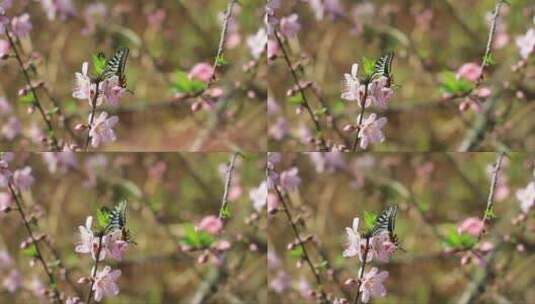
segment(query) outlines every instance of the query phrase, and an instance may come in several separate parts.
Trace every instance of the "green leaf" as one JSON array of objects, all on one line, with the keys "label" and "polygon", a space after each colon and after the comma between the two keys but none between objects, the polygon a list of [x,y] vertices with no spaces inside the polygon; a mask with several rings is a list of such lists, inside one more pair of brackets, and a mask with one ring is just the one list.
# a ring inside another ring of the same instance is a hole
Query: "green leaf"
[{"label": "green leaf", "polygon": [[223,219],[226,219],[230,217],[231,215],[230,208],[230,204],[226,204],[221,210],[221,214]]},{"label": "green leaf", "polygon": [[451,94],[466,94],[470,92],[474,89],[474,85],[469,81],[463,78],[458,79],[455,73],[450,71],[447,71],[440,74],[441,82],[440,88],[443,92]]},{"label": "green leaf", "polygon": [[108,208],[102,208],[97,210],[96,214],[97,226],[98,230],[102,230],[106,228],[110,222],[110,212]]},{"label": "green leaf", "polygon": [[288,102],[289,104],[298,106],[303,104],[303,102],[304,102],[301,94],[297,94],[292,96],[288,99]]},{"label": "green leaf", "polygon": [[327,112],[327,108],[323,107],[314,111],[314,115],[318,116],[322,116]]},{"label": "green leaf", "polygon": [[221,55],[216,58],[216,64],[219,66],[225,65],[228,64],[228,63],[224,57],[222,56],[224,55]]},{"label": "green leaf", "polygon": [[205,248],[209,247],[213,244],[214,238],[208,233],[204,231],[197,231],[193,224],[189,223],[184,225],[184,230],[185,234],[181,240],[182,243],[190,247],[195,248]]},{"label": "green leaf", "polygon": [[194,79],[190,79],[187,73],[180,70],[176,70],[173,76],[172,88],[175,92],[189,94],[193,94],[201,92],[207,88],[207,84],[201,81]]},{"label": "green leaf", "polygon": [[375,224],[377,218],[377,214],[373,213],[375,212],[370,212],[364,211],[364,217],[363,215],[365,227],[366,230],[371,230]]},{"label": "green leaf", "polygon": [[495,64],[495,61],[492,56],[492,53],[490,53],[486,55],[483,58],[483,60],[484,64],[490,66]]},{"label": "green leaf", "polygon": [[302,246],[296,246],[295,248],[289,251],[289,255],[292,257],[297,258],[301,258],[303,255],[304,254]]},{"label": "green leaf", "polygon": [[487,209],[489,210],[485,210],[485,212],[484,216],[489,219],[493,219],[496,218],[496,214],[494,213],[493,209]]},{"label": "green leaf", "polygon": [[22,96],[19,98],[20,102],[24,104],[26,106],[30,106],[35,104],[36,99],[33,93],[34,92],[30,92],[29,94]]},{"label": "green leaf", "polygon": [[328,263],[328,262],[329,261],[323,260],[315,267],[322,270],[323,270],[327,269]]},{"label": "green leaf", "polygon": [[367,58],[368,57],[363,57],[362,62],[362,73],[365,79],[370,79],[373,75],[375,72],[375,62],[377,62],[373,59]]},{"label": "green leaf", "polygon": [[93,54],[92,57],[93,68],[96,74],[97,75],[101,75],[103,72],[106,66],[107,62],[106,56],[101,52],[97,54]]},{"label": "green leaf", "polygon": [[36,257],[38,256],[37,249],[35,245],[36,244],[31,244],[30,246],[22,250],[22,254],[29,257]]},{"label": "green leaf", "polygon": [[459,234],[454,227],[448,232],[448,234],[445,240],[445,246],[455,249],[469,249],[473,247],[477,242],[477,239],[473,236],[465,233]]},{"label": "green leaf", "polygon": [[64,102],[64,109],[66,114],[73,114],[77,112],[77,108],[78,108],[76,101],[72,100],[73,99],[68,99],[68,100]]},{"label": "green leaf", "polygon": [[332,111],[334,114],[338,114],[346,112],[345,111],[345,105],[344,101],[341,100],[337,100],[334,105],[332,109]]}]

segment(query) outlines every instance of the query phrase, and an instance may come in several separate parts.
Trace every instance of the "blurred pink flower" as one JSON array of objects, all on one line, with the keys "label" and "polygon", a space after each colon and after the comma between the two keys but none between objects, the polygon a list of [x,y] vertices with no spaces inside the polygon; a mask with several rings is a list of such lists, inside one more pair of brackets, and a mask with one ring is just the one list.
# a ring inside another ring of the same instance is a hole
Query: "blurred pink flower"
[{"label": "blurred pink flower", "polygon": [[258,212],[261,212],[265,207],[267,203],[267,185],[266,181],[264,181],[256,188],[254,188],[250,190],[249,195],[250,199],[252,200],[254,209]]},{"label": "blurred pink flower", "polygon": [[197,225],[197,229],[203,231],[205,231],[209,233],[214,235],[219,233],[223,228],[223,223],[222,221],[219,217],[212,215],[203,218],[199,224]]},{"label": "blurred pink flower", "polygon": [[[113,128],[119,120],[117,116],[113,116],[108,119],[108,112],[102,112],[94,121],[89,133],[91,137],[91,143],[92,147],[96,148],[102,143],[112,142],[116,140],[116,136]],[[90,117],[87,121],[91,121]]]},{"label": "blurred pink flower", "polygon": [[520,206],[521,210],[525,213],[528,213],[531,208],[532,208],[534,203],[535,203],[535,182],[530,182],[525,188],[521,189],[519,189],[516,193],[516,197],[520,202]]},{"label": "blurred pink flower", "polygon": [[210,64],[205,62],[201,62],[194,65],[191,69],[188,75],[190,79],[196,78],[197,79],[203,82],[207,83],[212,79],[213,75],[213,68]]},{"label": "blurred pink flower", "polygon": [[[9,54],[10,50],[10,44],[7,40],[1,39],[0,40],[0,59],[1,59]],[[1,110],[0,112],[1,114]]]},{"label": "blurred pink flower", "polygon": [[[12,199],[11,194],[6,192],[0,192],[0,212],[3,212],[10,208],[13,202]],[[0,269],[1,267],[1,257],[0,259]]]},{"label": "blurred pink flower", "polygon": [[371,249],[373,253],[373,257],[380,262],[384,263],[388,262],[390,258],[394,253],[396,249],[396,245],[390,240],[388,233],[383,233],[373,237],[370,242],[371,244]]},{"label": "blurred pink flower", "polygon": [[482,220],[476,217],[472,217],[465,219],[463,222],[458,225],[457,230],[459,234],[463,233],[467,233],[473,236],[478,236],[482,232],[484,228],[484,224]]},{"label": "blurred pink flower", "polygon": [[92,100],[91,100],[95,90],[95,86],[91,82],[91,80],[87,73],[88,71],[88,63],[84,62],[82,65],[82,73],[76,72],[75,75],[75,85],[72,96],[77,99],[83,100],[87,100],[91,106]]},{"label": "blurred pink flower", "polygon": [[383,133],[383,129],[387,122],[387,118],[383,117],[376,119],[377,115],[373,113],[363,120],[362,128],[359,134],[360,142],[360,146],[362,149],[366,149],[370,143],[383,142],[385,138]]},{"label": "blurred pink flower", "polygon": [[267,39],[268,39],[266,31],[264,27],[263,27],[258,30],[256,34],[253,35],[248,37],[246,41],[247,45],[248,46],[252,56],[254,59],[258,59],[263,52],[265,48],[268,41]]},{"label": "blurred pink flower", "polygon": [[270,192],[267,197],[267,203],[268,213],[278,208],[279,204],[279,202],[278,197],[274,194]]},{"label": "blurred pink flower", "polygon": [[333,152],[325,152],[327,153],[319,152],[313,152],[308,154],[312,163],[314,164],[316,172],[320,173],[325,172],[333,172],[339,169],[343,169],[346,165],[343,152],[335,151]]},{"label": "blurred pink flower", "polygon": [[530,28],[526,33],[525,35],[517,37],[516,40],[516,45],[518,46],[520,55],[522,59],[526,60],[529,56],[529,55],[533,53],[535,49],[535,28]]},{"label": "blurred pink flower", "polygon": [[72,0],[41,0],[41,3],[46,13],[49,20],[54,20],[57,14],[61,20],[65,20],[67,17],[76,15],[76,11],[73,5]]},{"label": "blurred pink flower", "polygon": [[78,168],[78,163],[76,155],[73,151],[67,150],[62,152],[55,152],[43,153],[43,158],[47,166],[50,173],[62,172],[66,172],[69,168]]},{"label": "blurred pink flower", "polygon": [[[344,81],[344,87],[341,96],[342,99],[350,101],[357,101],[360,106],[362,100],[365,88],[364,86],[360,84],[360,80],[358,78],[358,72],[359,64],[353,64],[351,70],[351,74],[345,73],[344,76],[345,80]],[[364,105],[368,107],[368,104]]]},{"label": "blurred pink flower", "polygon": [[288,124],[287,120],[283,117],[278,117],[274,125],[273,123],[269,128],[268,133],[273,139],[278,140],[282,140],[289,133]]},{"label": "blurred pink flower", "polygon": [[13,34],[21,38],[27,36],[31,30],[32,29],[32,25],[29,19],[30,17],[28,13],[25,13],[17,17],[12,18],[11,23],[11,27]]},{"label": "blurred pink flower", "polygon": [[381,77],[378,79],[373,80],[368,89],[368,98],[371,100],[366,102],[366,104],[373,104],[382,109],[386,109],[389,102],[394,93],[391,88],[386,86],[389,80],[385,77]]},{"label": "blurred pink flower", "polygon": [[118,261],[122,261],[124,255],[128,247],[128,242],[122,240],[122,230],[117,230],[110,234],[105,237],[105,244],[104,248],[107,252],[107,255],[111,256],[114,259]]},{"label": "blurred pink flower", "polygon": [[152,27],[156,29],[161,29],[162,25],[162,24],[165,20],[166,16],[166,12],[165,10],[160,8],[148,14],[147,18],[148,24]]},{"label": "blurred pink flower", "polygon": [[100,2],[96,2],[94,3],[88,4],[83,13],[84,18],[86,25],[82,30],[82,34],[87,35],[92,33],[95,31],[97,23],[105,21],[108,14],[108,9],[104,3]]},{"label": "blurred pink flower", "polygon": [[289,16],[285,17],[280,20],[280,30],[283,35],[287,37],[291,38],[297,35],[301,28],[301,26],[298,20],[298,15],[294,13]]},{"label": "blurred pink flower", "polygon": [[280,186],[287,191],[289,191],[297,189],[301,183],[301,179],[299,176],[299,172],[297,167],[293,167],[283,172],[280,175]]},{"label": "blurred pink flower", "polygon": [[9,114],[12,112],[12,108],[10,104],[8,102],[4,97],[0,97],[0,116],[4,115]]},{"label": "blurred pink flower", "polygon": [[46,299],[45,295],[47,294],[47,286],[38,278],[34,276],[31,281],[29,285],[30,289],[34,294],[34,295],[42,301]]},{"label": "blurred pink flower", "polygon": [[363,303],[367,303],[371,298],[380,297],[384,297],[386,294],[386,290],[383,283],[386,278],[388,278],[389,273],[386,271],[382,271],[378,273],[378,269],[374,266],[370,271],[364,274],[362,283],[360,287],[362,294],[361,299]]},{"label": "blurred pink flower", "polygon": [[272,59],[279,55],[280,51],[280,47],[277,41],[270,39],[267,42],[267,51],[268,63],[270,63]]},{"label": "blurred pink flower", "polygon": [[[93,219],[90,215],[86,220],[85,226],[79,226],[80,236],[80,241],[75,248],[75,252],[80,253],[90,253],[95,260],[98,251],[98,247],[99,241],[97,237],[95,237],[91,228]],[[101,249],[99,260],[105,259],[106,254],[106,250]],[[104,238],[101,244],[105,245]]]},{"label": "blurred pink flower", "polygon": [[8,292],[13,293],[19,288],[22,286],[22,277],[19,271],[15,269],[14,269],[10,271],[8,275],[4,278],[3,283],[4,288],[6,288]]},{"label": "blurred pink flower", "polygon": [[0,270],[6,270],[12,267],[14,263],[12,258],[6,250],[0,250]]},{"label": "blurred pink flower", "polygon": [[116,282],[118,278],[121,274],[121,270],[115,270],[111,271],[111,267],[106,265],[102,271],[98,271],[95,278],[95,282],[93,288],[94,292],[94,297],[95,301],[100,302],[104,296],[116,296],[119,292],[119,288]]},{"label": "blurred pink flower", "polygon": [[481,68],[478,64],[474,63],[466,63],[461,66],[457,72],[457,78],[464,78],[471,81],[476,81],[480,78],[481,74]]},{"label": "blurred pink flower", "polygon": [[2,135],[8,140],[10,141],[14,139],[15,137],[21,133],[22,126],[19,119],[14,116],[10,116],[12,117],[9,117],[6,124],[2,126],[1,131]]},{"label": "blurred pink flower", "polygon": [[27,166],[22,169],[18,169],[14,171],[13,178],[13,182],[14,186],[18,188],[22,191],[29,189],[34,182],[35,180],[33,176],[32,175],[32,168],[28,166]]},{"label": "blurred pink flower", "polygon": [[291,279],[288,274],[284,271],[283,270],[279,270],[274,278],[270,280],[269,285],[272,290],[279,294],[283,292],[289,288],[291,283]]},{"label": "blurred pink flower", "polygon": [[121,86],[119,80],[117,76],[112,77],[105,80],[99,84],[99,94],[98,98],[97,105],[101,104],[103,100],[110,104],[110,105],[115,107],[119,105],[119,101],[126,91],[126,89]]},{"label": "blurred pink flower", "polygon": [[316,20],[323,20],[325,16],[333,18],[344,13],[339,0],[309,0],[309,4],[314,12]]},{"label": "blurred pink flower", "polygon": [[65,303],[68,304],[81,304],[83,303],[79,297],[70,297],[68,298],[67,298]]},{"label": "blurred pink flower", "polygon": [[[267,113],[268,115],[272,115],[280,112],[281,109],[277,102],[277,101],[274,100],[273,96],[270,95],[272,94],[268,94],[267,103]],[[0,109],[1,107],[1,103],[0,104]],[[1,98],[0,101],[1,102]],[[0,112],[1,114],[1,110]]]}]

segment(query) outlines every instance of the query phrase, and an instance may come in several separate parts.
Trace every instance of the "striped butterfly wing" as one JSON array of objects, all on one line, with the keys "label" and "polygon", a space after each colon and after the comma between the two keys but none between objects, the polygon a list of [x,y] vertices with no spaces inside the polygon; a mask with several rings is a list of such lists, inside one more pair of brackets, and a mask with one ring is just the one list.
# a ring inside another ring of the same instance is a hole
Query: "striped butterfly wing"
[{"label": "striped butterfly wing", "polygon": [[378,235],[385,232],[389,233],[390,237],[394,235],[395,224],[395,220],[397,213],[397,206],[393,205],[388,207],[384,210],[382,212],[377,218],[375,224],[370,233],[373,236]]},{"label": "striped butterfly wing", "polygon": [[122,201],[116,206],[110,212],[110,213],[109,217],[110,221],[108,225],[108,229],[113,232],[113,231],[125,229],[126,225],[126,209],[127,205],[126,201]]},{"label": "striped butterfly wing", "polygon": [[125,47],[120,47],[115,53],[112,58],[111,58],[106,62],[106,66],[103,72],[102,77],[103,79],[107,79],[116,76],[119,78],[120,85],[123,87],[126,87],[126,78],[124,73],[125,71],[126,63],[129,52],[129,49]]},{"label": "striped butterfly wing", "polygon": [[390,52],[382,56],[377,60],[375,65],[374,76],[380,77],[383,76],[387,78],[389,82],[389,86],[392,76],[392,64],[394,56],[394,52]]}]

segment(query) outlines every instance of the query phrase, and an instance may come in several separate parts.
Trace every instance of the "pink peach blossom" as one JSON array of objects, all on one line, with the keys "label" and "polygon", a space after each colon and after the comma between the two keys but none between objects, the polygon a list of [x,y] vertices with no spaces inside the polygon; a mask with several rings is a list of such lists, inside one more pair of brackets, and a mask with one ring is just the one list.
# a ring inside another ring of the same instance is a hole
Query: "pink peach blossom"
[{"label": "pink peach blossom", "polygon": [[[118,123],[119,119],[116,115],[108,118],[108,112],[102,112],[94,121],[89,133],[91,139],[91,143],[92,147],[97,148],[101,143],[105,143],[112,142],[116,140],[116,136],[113,127]],[[91,120],[91,116],[88,120],[90,122]]]},{"label": "pink peach blossom", "polygon": [[95,301],[100,302],[103,297],[110,296],[116,296],[119,292],[119,288],[116,282],[118,278],[121,274],[121,270],[114,270],[112,271],[110,266],[105,266],[102,271],[98,271],[95,278],[95,282],[93,287],[94,293],[94,297]]},{"label": "pink peach blossom", "polygon": [[28,166],[27,166],[22,169],[18,169],[14,171],[13,178],[13,182],[14,186],[18,188],[22,191],[29,189],[34,182],[35,180],[33,176],[32,175],[32,168]]},{"label": "pink peach blossom", "polygon": [[32,24],[29,19],[30,17],[28,13],[25,13],[17,17],[12,18],[11,22],[11,26],[13,34],[19,37],[24,37],[28,35],[32,28]]},{"label": "pink peach blossom", "polygon": [[387,118],[383,117],[377,119],[377,114],[373,113],[363,120],[363,121],[359,135],[360,141],[360,146],[362,149],[366,149],[370,143],[383,142],[385,138],[383,133],[383,129],[387,122]]},{"label": "pink peach blossom", "polygon": [[476,217],[472,217],[465,219],[463,222],[458,225],[457,230],[459,234],[463,233],[467,233],[473,236],[478,236],[482,232],[484,228],[484,224],[482,220]]},{"label": "pink peach blossom", "polygon": [[362,283],[360,287],[362,294],[361,299],[363,303],[367,303],[371,298],[380,297],[384,297],[386,294],[386,290],[383,283],[386,278],[388,278],[389,274],[387,271],[382,271],[378,273],[378,269],[374,266],[370,271],[364,274]]},{"label": "pink peach blossom", "polygon": [[481,68],[478,64],[474,63],[466,63],[461,66],[457,72],[457,78],[464,78],[471,81],[477,81],[481,76]]},{"label": "pink peach blossom", "polygon": [[300,30],[301,26],[298,20],[298,15],[294,13],[289,16],[282,18],[280,22],[280,29],[281,33],[287,37],[292,38],[290,37],[295,37]]},{"label": "pink peach blossom", "polygon": [[280,183],[281,187],[287,191],[289,191],[297,189],[301,183],[301,179],[299,176],[299,171],[297,167],[293,167],[283,172],[282,172],[280,176]]},{"label": "pink peach blossom", "polygon": [[222,229],[223,227],[223,223],[221,219],[216,216],[212,215],[203,218],[197,227],[198,230],[205,231],[209,233],[214,235],[219,233]]},{"label": "pink peach blossom", "polygon": [[522,59],[526,60],[534,51],[535,49],[535,28],[530,28],[526,33],[525,35],[517,37],[516,40],[516,45],[518,46],[520,55]]},{"label": "pink peach blossom", "polygon": [[194,65],[191,69],[188,75],[190,79],[194,78],[206,83],[207,83],[212,79],[214,70],[213,71],[213,67],[210,64],[205,62],[201,62]]}]

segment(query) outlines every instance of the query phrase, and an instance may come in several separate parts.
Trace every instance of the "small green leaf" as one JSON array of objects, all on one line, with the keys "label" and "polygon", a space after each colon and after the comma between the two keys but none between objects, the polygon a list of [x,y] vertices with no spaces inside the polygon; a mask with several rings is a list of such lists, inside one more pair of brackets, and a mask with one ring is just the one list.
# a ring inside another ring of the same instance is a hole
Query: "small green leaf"
[{"label": "small green leaf", "polygon": [[300,258],[304,255],[302,246],[296,246],[295,248],[289,251],[289,255],[292,257],[296,258]]},{"label": "small green leaf", "polygon": [[31,244],[30,246],[22,250],[22,254],[29,257],[36,257],[38,256],[37,249],[35,245],[36,244]]},{"label": "small green leaf", "polygon": [[485,212],[484,216],[489,219],[493,219],[496,218],[496,214],[494,213],[493,209],[487,209],[489,210],[485,210]]},{"label": "small green leaf", "polygon": [[373,213],[375,212],[370,212],[364,211],[364,219],[365,229],[367,230],[371,230],[374,226],[377,218],[377,214]]},{"label": "small green leaf", "polygon": [[292,96],[288,99],[288,102],[289,104],[298,106],[303,104],[303,102],[304,102],[301,94],[297,94]]},{"label": "small green leaf", "polygon": [[106,56],[101,52],[97,54],[93,54],[92,57],[93,68],[96,74],[96,75],[100,75],[104,72],[107,62]]},{"label": "small green leaf", "polygon": [[209,247],[213,244],[214,238],[208,233],[204,231],[197,231],[193,224],[189,223],[184,225],[184,230],[185,234],[181,240],[182,243],[190,247],[195,248],[205,248]]},{"label": "small green leaf", "polygon": [[34,95],[33,92],[30,92],[29,94],[22,96],[19,98],[22,103],[26,106],[29,106],[34,105],[36,100]]},{"label": "small green leaf", "polygon": [[373,59],[365,57],[363,57],[362,62],[362,73],[365,79],[370,79],[373,75],[375,72],[375,62],[377,62]]},{"label": "small green leaf", "polygon": [[327,112],[327,108],[323,108],[325,107],[318,109],[314,111],[314,115],[318,116],[322,116]]},{"label": "small green leaf", "polygon": [[207,87],[206,83],[195,79],[190,79],[187,73],[178,69],[174,74],[172,85],[172,89],[176,92],[180,93],[193,94],[198,93],[206,89]]},{"label": "small green leaf", "polygon": [[224,57],[222,56],[224,55],[221,55],[216,58],[216,64],[219,66],[225,65],[228,64],[228,63]]},{"label": "small green leaf", "polygon": [[323,270],[327,269],[328,263],[328,262],[329,261],[323,260],[315,267],[322,270]]},{"label": "small green leaf", "polygon": [[231,215],[230,208],[230,204],[226,204],[221,210],[221,215],[223,219],[228,219]]},{"label": "small green leaf", "polygon": [[461,234],[458,233],[455,228],[452,228],[448,233],[447,237],[444,241],[446,246],[455,249],[469,249],[473,247],[477,242],[477,239],[471,235],[465,233]]},{"label": "small green leaf", "polygon": [[334,105],[332,109],[332,111],[334,114],[338,114],[346,112],[345,111],[345,105],[344,101],[341,100],[337,100]]},{"label": "small green leaf", "polygon": [[490,66],[495,64],[495,60],[493,58],[492,53],[488,53],[490,54],[485,55],[483,59],[484,64]]},{"label": "small green leaf", "polygon": [[473,90],[474,86],[471,82],[463,78],[457,78],[456,73],[449,71],[447,71],[440,74],[441,81],[440,88],[443,92],[451,94],[465,94],[469,93]]},{"label": "small green leaf", "polygon": [[110,221],[110,212],[108,208],[102,208],[97,210],[96,215],[97,223],[97,227],[99,230],[103,230],[104,229],[109,225]]}]

